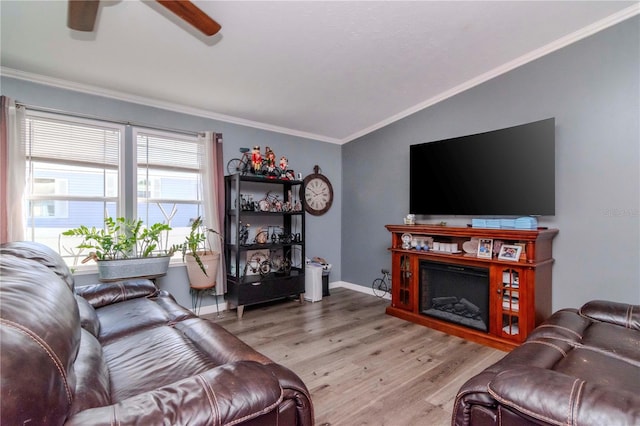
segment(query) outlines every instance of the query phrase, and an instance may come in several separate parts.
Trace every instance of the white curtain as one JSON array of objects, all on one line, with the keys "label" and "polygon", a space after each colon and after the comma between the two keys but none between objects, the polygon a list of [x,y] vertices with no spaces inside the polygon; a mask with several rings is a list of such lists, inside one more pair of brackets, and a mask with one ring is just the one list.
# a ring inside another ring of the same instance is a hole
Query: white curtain
[{"label": "white curtain", "polygon": [[24,240],[24,228],[23,197],[25,185],[25,165],[24,138],[24,107],[16,105],[15,101],[3,95],[1,99],[2,109],[2,116],[0,130],[0,136],[2,147],[2,171],[1,175],[2,199],[7,201],[2,205],[0,242],[17,241]]},{"label": "white curtain", "polygon": [[[200,167],[202,175],[203,191],[204,216],[207,222],[205,226],[223,235],[224,201],[224,176],[222,150],[222,135],[211,132],[206,132],[198,136],[204,147],[204,160]],[[211,242],[212,248],[220,253],[220,263],[216,280],[215,293],[219,295],[226,293],[226,276],[223,243],[222,239],[217,237],[209,233],[209,238]]]}]

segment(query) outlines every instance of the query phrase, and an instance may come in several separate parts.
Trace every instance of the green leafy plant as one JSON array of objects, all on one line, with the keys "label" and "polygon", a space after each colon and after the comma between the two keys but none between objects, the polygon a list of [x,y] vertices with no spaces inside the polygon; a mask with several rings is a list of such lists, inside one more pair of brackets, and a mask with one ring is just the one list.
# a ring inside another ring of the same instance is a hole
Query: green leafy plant
[{"label": "green leafy plant", "polygon": [[181,251],[183,256],[183,262],[187,254],[192,256],[206,277],[208,275],[206,269],[200,257],[213,252],[210,243],[207,238],[208,234],[211,233],[217,234],[221,239],[221,235],[216,231],[212,229],[203,227],[202,218],[198,217],[193,221],[189,235],[185,238],[185,242],[179,245],[175,245],[172,249],[175,251]]},{"label": "green leafy plant", "polygon": [[89,259],[100,260],[108,260],[146,257],[150,257],[160,251],[160,255],[170,255],[174,253],[174,248],[162,253],[160,249],[162,232],[170,232],[171,228],[168,224],[157,223],[145,228],[141,219],[135,220],[129,220],[123,217],[114,218],[108,217],[104,219],[105,227],[100,229],[83,225],[63,232],[65,236],[78,236],[84,238],[77,247],[91,250],[89,257],[82,262]]}]

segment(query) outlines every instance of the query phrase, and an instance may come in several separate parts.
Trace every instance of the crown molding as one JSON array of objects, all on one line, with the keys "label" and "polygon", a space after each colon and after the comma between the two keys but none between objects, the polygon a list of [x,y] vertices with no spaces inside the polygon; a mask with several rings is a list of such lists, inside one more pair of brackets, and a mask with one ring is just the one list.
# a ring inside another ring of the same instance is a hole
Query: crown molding
[{"label": "crown molding", "polygon": [[140,96],[80,83],[4,67],[0,67],[0,75],[63,89],[137,104],[210,119],[243,126],[319,141],[331,143],[340,144],[340,140],[321,135],[296,130],[212,112],[206,110]]},{"label": "crown molding", "polygon": [[572,33],[515,59],[437,95],[421,103],[416,105],[349,136],[338,142],[342,145],[393,123],[481,84],[503,74],[574,43],[635,16],[640,15],[640,2],[619,12]]},{"label": "crown molding", "polygon": [[452,88],[375,124],[350,135],[342,139],[325,136],[221,114],[206,110],[126,93],[22,71],[4,67],[0,67],[0,75],[69,90],[162,109],[248,127],[309,139],[341,145],[345,144],[382,128],[499,76],[519,67],[574,43],[635,16],[640,15],[640,2],[631,6],[579,30],[528,53]]}]

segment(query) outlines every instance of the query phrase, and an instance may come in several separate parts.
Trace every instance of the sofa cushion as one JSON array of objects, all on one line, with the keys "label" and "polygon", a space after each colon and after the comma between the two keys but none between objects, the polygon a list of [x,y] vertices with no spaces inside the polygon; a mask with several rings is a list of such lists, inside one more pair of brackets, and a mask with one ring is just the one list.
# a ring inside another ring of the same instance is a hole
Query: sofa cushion
[{"label": "sofa cushion", "polygon": [[27,259],[37,262],[47,267],[59,276],[67,285],[72,291],[74,288],[74,279],[72,274],[68,267],[60,255],[49,247],[41,243],[26,241],[6,243],[0,246],[0,253],[3,255],[9,255],[20,258]]},{"label": "sofa cushion", "polygon": [[120,281],[83,286],[77,288],[75,292],[83,297],[95,308],[117,303],[123,301],[143,297],[151,296],[157,293],[158,290],[154,283],[146,279]]},{"label": "sofa cushion", "polygon": [[103,345],[123,337],[131,335],[143,330],[171,323],[172,319],[171,315],[164,309],[152,300],[142,297],[104,306],[96,310],[100,323],[100,329],[99,340]]},{"label": "sofa cushion", "polygon": [[114,402],[121,401],[132,396],[203,372],[219,365],[205,353],[200,350],[180,332],[169,326],[160,326],[138,331],[107,342],[103,347],[105,361],[109,367],[111,384],[111,397]]},{"label": "sofa cushion", "polygon": [[165,311],[172,322],[181,321],[191,318],[198,318],[193,312],[178,304],[173,296],[165,290],[159,290],[154,296],[148,296],[148,299],[155,301],[155,303]]},{"label": "sofa cushion", "polygon": [[565,309],[556,312],[530,333],[527,340],[534,340],[542,338],[550,338],[575,342],[581,341],[584,331],[593,323],[589,319],[576,314],[576,310],[572,309]]},{"label": "sofa cushion", "polygon": [[604,353],[608,356],[635,365],[636,368],[640,368],[640,353],[639,332],[632,329],[625,328],[609,323],[594,322],[585,332],[582,341],[582,345],[587,349]]},{"label": "sofa cushion", "polygon": [[80,319],[81,327],[91,333],[94,337],[98,338],[100,331],[100,324],[99,319],[95,310],[88,302],[87,300],[80,296],[76,294],[76,301],[78,306]]},{"label": "sofa cushion", "polygon": [[82,330],[80,347],[78,353],[74,366],[77,379],[75,397],[69,414],[73,414],[87,409],[111,404],[110,393],[110,381],[108,369],[103,359],[102,347],[94,335],[84,329]]},{"label": "sofa cushion", "polygon": [[265,364],[271,362],[271,360],[253,349],[223,328],[212,323],[198,318],[194,318],[178,322],[174,325],[175,329],[179,331],[194,345],[202,352],[205,353],[218,364],[222,364],[244,360],[250,360]]},{"label": "sofa cushion", "polygon": [[618,325],[638,331],[640,331],[640,310],[638,306],[624,303],[599,300],[595,300],[587,303],[580,308],[579,314],[594,320]]},{"label": "sofa cushion", "polygon": [[[272,425],[293,423],[281,423],[278,414],[278,407],[283,401],[283,391],[276,377],[261,365],[250,361],[241,361],[206,370],[199,374],[147,392],[132,396],[114,405],[85,410],[70,418],[66,424],[68,426],[102,425],[107,426],[122,424],[158,425],[204,425],[215,426],[241,424],[241,423]],[[313,424],[310,410],[305,417],[297,420],[298,424]],[[255,419],[255,423],[250,422]]]},{"label": "sofa cushion", "polygon": [[636,393],[618,389],[614,386],[607,386],[587,381],[555,371],[535,368],[508,370],[498,373],[488,386],[488,391],[499,403],[545,423],[560,425],[633,425],[640,423],[640,396]]}]

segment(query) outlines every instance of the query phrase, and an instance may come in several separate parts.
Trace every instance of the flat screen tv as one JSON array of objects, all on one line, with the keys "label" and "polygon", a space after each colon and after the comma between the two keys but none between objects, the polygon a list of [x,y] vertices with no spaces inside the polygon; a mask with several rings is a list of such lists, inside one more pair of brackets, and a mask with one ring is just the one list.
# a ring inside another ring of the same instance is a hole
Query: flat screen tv
[{"label": "flat screen tv", "polygon": [[555,215],[555,118],[543,120],[493,131],[414,145],[410,145],[410,213],[421,215],[519,216]]}]

